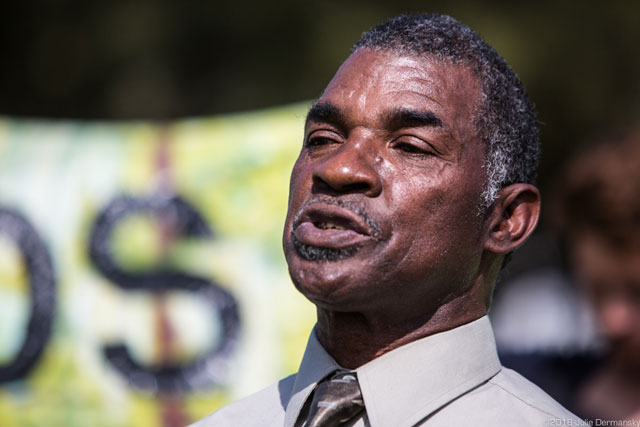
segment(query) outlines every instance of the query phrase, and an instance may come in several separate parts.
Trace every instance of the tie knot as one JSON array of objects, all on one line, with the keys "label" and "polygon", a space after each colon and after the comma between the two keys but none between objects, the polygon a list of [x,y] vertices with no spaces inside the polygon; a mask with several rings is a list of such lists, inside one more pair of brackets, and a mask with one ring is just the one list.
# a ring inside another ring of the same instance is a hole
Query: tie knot
[{"label": "tie knot", "polygon": [[345,371],[338,371],[330,377],[320,382],[316,388],[309,411],[305,427],[330,427],[339,426],[346,422],[354,419],[364,408],[364,403],[355,372]]}]

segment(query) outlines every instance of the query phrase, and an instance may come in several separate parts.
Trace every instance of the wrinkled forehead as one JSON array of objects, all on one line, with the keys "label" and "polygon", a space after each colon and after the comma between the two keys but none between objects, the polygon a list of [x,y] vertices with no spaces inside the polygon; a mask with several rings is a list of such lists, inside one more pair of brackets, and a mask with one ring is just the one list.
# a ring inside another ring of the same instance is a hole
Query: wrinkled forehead
[{"label": "wrinkled forehead", "polygon": [[422,103],[471,112],[476,110],[481,99],[481,83],[470,67],[462,63],[455,63],[429,56],[421,56],[398,53],[382,50],[361,49],[353,53],[342,65],[325,90],[321,99],[333,96],[341,96],[348,105],[364,108],[367,101],[412,102],[418,105]]},{"label": "wrinkled forehead", "polygon": [[340,67],[332,80],[327,87],[327,91],[336,84],[344,84],[346,79],[367,77],[368,79],[360,83],[380,84],[407,85],[407,89],[421,89],[421,80],[439,86],[450,91],[461,89],[467,96],[476,97],[480,85],[477,76],[470,66],[462,62],[455,62],[429,55],[421,55],[383,50],[360,49],[351,54]]},{"label": "wrinkled forehead", "polygon": [[440,121],[445,129],[462,133],[468,136],[475,128],[474,123],[482,98],[480,81],[470,67],[462,63],[455,63],[429,56],[421,56],[382,50],[361,49],[354,52],[342,65],[325,90],[318,103],[331,105],[352,116],[371,120],[388,115],[390,111],[407,110],[432,114]]}]

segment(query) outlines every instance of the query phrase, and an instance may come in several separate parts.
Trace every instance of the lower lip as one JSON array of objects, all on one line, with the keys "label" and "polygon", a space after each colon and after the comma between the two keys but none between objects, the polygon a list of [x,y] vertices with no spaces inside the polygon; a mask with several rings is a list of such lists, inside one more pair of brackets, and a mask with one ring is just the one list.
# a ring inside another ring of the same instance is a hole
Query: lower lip
[{"label": "lower lip", "polygon": [[319,247],[341,249],[355,246],[369,239],[369,236],[361,234],[353,230],[347,229],[342,230],[336,229],[322,229],[317,227],[311,222],[302,222],[294,231],[294,235],[302,244]]}]

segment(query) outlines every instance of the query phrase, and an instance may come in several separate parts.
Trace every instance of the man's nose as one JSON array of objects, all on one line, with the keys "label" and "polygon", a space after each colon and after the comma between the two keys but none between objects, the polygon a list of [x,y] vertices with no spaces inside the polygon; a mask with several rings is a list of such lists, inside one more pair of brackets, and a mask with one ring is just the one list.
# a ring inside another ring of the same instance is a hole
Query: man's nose
[{"label": "man's nose", "polygon": [[362,140],[347,140],[336,150],[318,163],[313,172],[313,185],[318,190],[342,194],[349,193],[361,193],[369,197],[375,197],[382,192],[382,183],[378,172],[377,157],[371,150],[369,144]]}]

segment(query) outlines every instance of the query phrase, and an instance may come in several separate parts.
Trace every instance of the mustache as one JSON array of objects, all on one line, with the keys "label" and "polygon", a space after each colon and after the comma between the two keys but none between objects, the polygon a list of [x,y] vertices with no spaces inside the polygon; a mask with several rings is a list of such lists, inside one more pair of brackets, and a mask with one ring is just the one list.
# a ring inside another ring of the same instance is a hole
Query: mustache
[{"label": "mustache", "polygon": [[305,210],[310,206],[317,203],[321,203],[338,206],[349,210],[359,216],[371,229],[371,236],[378,239],[381,235],[381,228],[378,224],[368,213],[365,207],[360,203],[347,199],[340,199],[328,196],[316,196],[303,205],[294,216],[293,223],[293,227],[297,226],[300,222],[300,218]]}]

